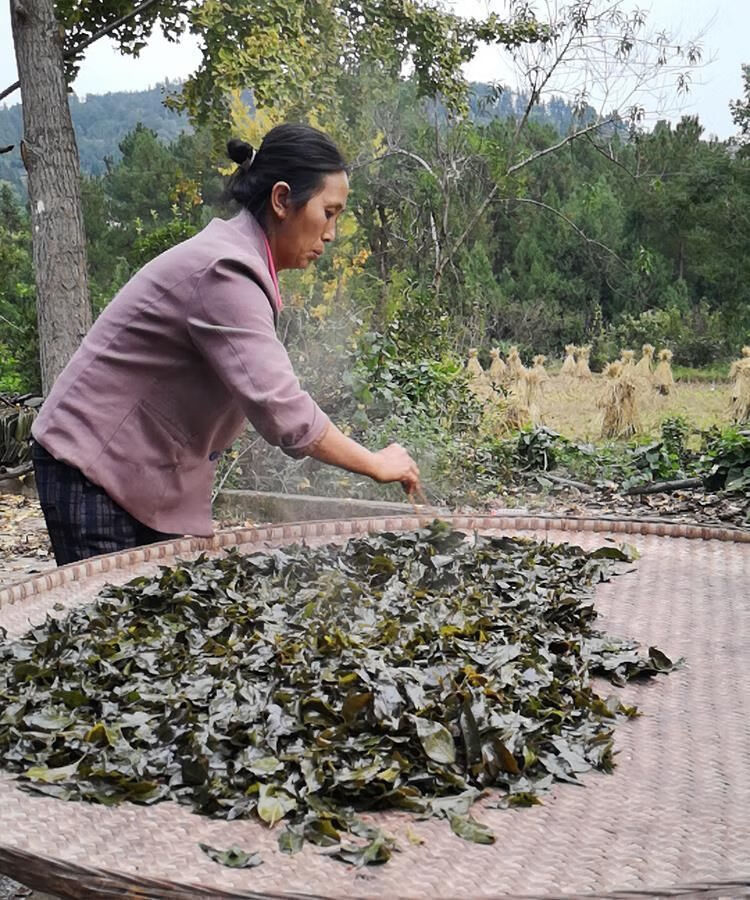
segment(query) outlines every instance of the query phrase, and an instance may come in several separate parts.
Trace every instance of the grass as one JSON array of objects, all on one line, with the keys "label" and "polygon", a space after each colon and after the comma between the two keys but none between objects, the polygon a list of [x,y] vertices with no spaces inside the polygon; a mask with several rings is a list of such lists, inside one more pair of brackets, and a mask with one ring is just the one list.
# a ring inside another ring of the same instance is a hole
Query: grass
[{"label": "grass", "polygon": [[[666,419],[681,416],[695,429],[705,429],[715,425],[725,427],[731,424],[729,409],[731,389],[729,383],[693,382],[679,381],[669,396],[663,396],[648,388],[638,393],[636,402],[640,425],[636,436],[645,438],[659,436],[661,423]],[[603,412],[598,404],[605,390],[605,379],[597,373],[589,383],[557,377],[550,379],[544,387],[540,405],[543,424],[570,439],[581,441],[600,442]]]},{"label": "grass", "polygon": [[673,364],[672,367],[674,378],[679,381],[690,382],[708,383],[715,382],[726,382],[729,377],[729,365],[724,363],[713,363],[709,365],[701,368],[695,368]]}]

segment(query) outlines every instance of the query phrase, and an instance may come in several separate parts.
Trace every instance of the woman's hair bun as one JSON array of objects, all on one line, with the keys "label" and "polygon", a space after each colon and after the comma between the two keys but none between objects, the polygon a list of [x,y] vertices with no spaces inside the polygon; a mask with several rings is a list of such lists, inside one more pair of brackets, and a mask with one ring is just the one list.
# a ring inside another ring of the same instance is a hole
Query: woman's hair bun
[{"label": "woman's hair bun", "polygon": [[229,139],[227,146],[227,152],[230,159],[240,165],[253,157],[255,151],[251,144],[238,139]]}]

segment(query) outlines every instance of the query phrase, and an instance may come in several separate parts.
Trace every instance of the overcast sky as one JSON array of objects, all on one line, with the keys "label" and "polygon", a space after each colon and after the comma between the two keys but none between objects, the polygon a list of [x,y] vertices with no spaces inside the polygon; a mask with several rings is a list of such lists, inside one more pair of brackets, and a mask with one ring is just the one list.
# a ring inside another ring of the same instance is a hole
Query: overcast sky
[{"label": "overcast sky", "polygon": [[[686,113],[698,114],[707,132],[725,139],[735,132],[728,107],[729,102],[742,96],[741,63],[750,63],[750,0],[641,0],[630,5],[650,10],[649,21],[656,29],[667,29],[685,40],[703,31],[704,58],[714,60],[695,74],[690,93],[680,101],[679,108],[671,101],[666,108],[671,119]],[[74,86],[77,95],[146,88],[167,78],[177,79],[188,75],[196,66],[200,56],[197,46],[188,35],[180,45],[169,44],[159,34],[137,60],[119,55],[108,41],[101,41],[90,48]],[[509,71],[501,50],[485,48],[467,68],[467,75],[474,80],[505,81],[509,79]],[[9,3],[0,1],[0,89],[17,80],[9,17]],[[455,0],[456,11],[477,12],[488,7],[487,0]],[[502,12],[502,0],[489,0],[495,9]],[[19,101],[18,93],[6,99],[7,105]]]}]

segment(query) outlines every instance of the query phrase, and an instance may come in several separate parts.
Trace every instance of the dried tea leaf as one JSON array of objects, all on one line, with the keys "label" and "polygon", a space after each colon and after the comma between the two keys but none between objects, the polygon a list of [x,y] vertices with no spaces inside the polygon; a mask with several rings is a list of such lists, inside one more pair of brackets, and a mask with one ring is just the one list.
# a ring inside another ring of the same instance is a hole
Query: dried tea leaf
[{"label": "dried tea leaf", "polygon": [[0,630],[0,766],[19,775],[23,789],[56,797],[111,805],[125,801],[147,804],[170,798],[206,815],[231,819],[254,816],[271,826],[286,818],[278,840],[281,852],[297,853],[306,839],[353,866],[385,862],[395,848],[392,840],[353,816],[351,810],[397,809],[446,818],[465,839],[488,842],[492,834],[469,816],[470,807],[487,788],[497,788],[505,806],[531,803],[555,781],[579,782],[591,767],[608,773],[614,766],[613,729],[638,711],[593,690],[592,675],[605,675],[615,686],[635,677],[653,677],[679,666],[654,647],[645,655],[636,643],[597,631],[593,592],[615,562],[633,557],[628,549],[608,547],[590,554],[576,547],[508,537],[467,536],[440,522],[405,534],[371,534],[327,547],[289,547],[245,556],[234,550],[219,559],[202,556],[104,590],[94,603],[72,609],[11,641]]},{"label": "dried tea leaf", "polygon": [[450,824],[454,833],[463,839],[472,842],[483,844],[491,844],[495,842],[495,837],[492,831],[485,825],[477,821],[469,815],[452,815],[450,818]]},{"label": "dried tea leaf", "polygon": [[456,750],[453,737],[447,729],[439,723],[416,716],[412,718],[416,725],[417,732],[425,752],[429,758],[439,763],[449,764],[455,762],[456,756]]},{"label": "dried tea leaf", "polygon": [[73,777],[79,765],[80,761],[70,765],[54,768],[48,768],[44,766],[35,766],[31,767],[24,772],[24,777],[34,781],[50,784],[66,781]]},{"label": "dried tea leaf", "polygon": [[260,794],[257,806],[257,810],[259,817],[270,826],[274,825],[288,813],[296,808],[297,804],[295,799],[285,791],[262,783],[260,787]]},{"label": "dried tea leaf", "polygon": [[301,826],[296,826],[288,824],[279,835],[278,840],[278,846],[280,851],[290,855],[294,855],[302,849],[305,840],[303,831]]},{"label": "dried tea leaf", "polygon": [[375,834],[365,845],[343,844],[337,849],[328,853],[331,857],[357,867],[383,864],[389,860],[395,847],[394,841],[386,836],[380,829],[374,829]]},{"label": "dried tea leaf", "polygon": [[225,850],[219,850],[203,843],[199,843],[200,849],[212,860],[222,865],[233,868],[250,868],[259,866],[263,862],[258,852],[254,852],[250,853],[239,848],[233,846]]}]

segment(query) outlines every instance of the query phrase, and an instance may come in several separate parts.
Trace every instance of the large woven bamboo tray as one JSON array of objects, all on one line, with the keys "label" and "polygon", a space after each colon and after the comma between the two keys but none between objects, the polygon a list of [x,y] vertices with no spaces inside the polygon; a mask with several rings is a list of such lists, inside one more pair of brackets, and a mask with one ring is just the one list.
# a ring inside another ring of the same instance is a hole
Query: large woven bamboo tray
[{"label": "large woven bamboo tray", "polygon": [[[126,804],[112,808],[35,796],[19,790],[12,776],[0,771],[0,873],[62,897],[221,898],[251,897],[416,898],[701,896],[750,897],[750,532],[687,525],[573,518],[448,516],[454,528],[568,541],[590,549],[612,540],[634,544],[643,554],[632,571],[598,587],[595,600],[603,625],[610,633],[631,636],[688,660],[685,667],[665,677],[622,689],[622,700],[639,705],[643,716],[617,727],[617,766],[613,775],[584,775],[584,786],[558,785],[541,806],[520,810],[474,809],[476,816],[494,829],[498,841],[489,847],[460,841],[443,821],[417,821],[397,811],[371,817],[397,837],[401,851],[383,868],[352,869],[323,855],[311,844],[291,858],[277,851],[277,833],[252,820],[214,821],[170,801],[149,807]],[[221,533],[211,540],[185,539],[73,564],[0,590],[0,623],[13,638],[50,615],[92,600],[105,583],[120,583],[178,559],[235,546],[246,552],[302,541],[319,544],[370,531],[407,531],[425,522],[415,516],[301,523]],[[199,841],[223,848],[233,845],[262,853],[263,866],[238,871],[217,865],[200,851]],[[425,840],[418,846],[406,838],[406,826]]]}]

